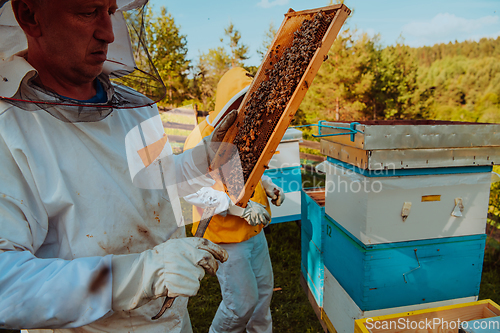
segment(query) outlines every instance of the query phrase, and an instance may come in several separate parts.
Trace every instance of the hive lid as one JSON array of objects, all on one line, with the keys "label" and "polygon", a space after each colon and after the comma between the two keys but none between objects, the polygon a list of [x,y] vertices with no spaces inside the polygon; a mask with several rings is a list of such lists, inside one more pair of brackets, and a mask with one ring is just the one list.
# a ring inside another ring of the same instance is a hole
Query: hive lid
[{"label": "hive lid", "polygon": [[[351,141],[351,135],[325,136],[324,140],[366,150],[387,149],[425,149],[448,148],[500,147],[500,124],[475,123],[431,120],[402,120],[390,121],[379,120],[375,121],[358,121],[355,129],[361,131],[354,134],[354,141]],[[322,122],[322,125],[334,127],[343,127],[347,130],[327,127],[322,127],[321,131],[322,135],[342,133],[347,131],[352,122]]]},{"label": "hive lid", "polygon": [[288,128],[285,133],[281,141],[281,142],[288,141],[294,141],[301,140],[302,138],[302,131],[298,130],[294,128]]},{"label": "hive lid", "polygon": [[482,166],[500,165],[500,146],[491,146],[455,148],[438,148],[430,149],[426,148],[414,149],[363,149],[326,140],[322,137],[321,144],[321,153],[330,157],[366,170],[418,169],[425,168],[459,167]]}]

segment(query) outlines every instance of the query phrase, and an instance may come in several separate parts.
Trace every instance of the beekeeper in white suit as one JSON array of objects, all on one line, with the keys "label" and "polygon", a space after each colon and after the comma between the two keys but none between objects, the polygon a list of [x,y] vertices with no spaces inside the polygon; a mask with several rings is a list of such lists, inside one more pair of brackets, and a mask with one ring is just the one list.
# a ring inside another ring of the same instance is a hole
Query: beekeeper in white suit
[{"label": "beekeeper in white suit", "polygon": [[[209,145],[194,154],[182,154],[173,159],[156,108],[150,100],[130,89],[111,84],[103,66],[112,48],[114,52],[127,44],[128,35],[116,29],[124,19],[121,10],[139,6],[141,1],[94,0],[15,0],[11,2],[0,1],[0,279],[0,328],[27,329],[31,332],[45,329],[61,332],[192,332],[187,309],[187,297],[197,294],[200,280],[206,272],[214,274],[220,261],[227,260],[227,253],[220,247],[204,239],[186,237],[180,216],[177,192],[183,196],[215,183],[206,175],[207,155],[201,152],[210,151],[210,143],[219,140],[230,124],[230,120],[216,129],[216,135],[205,141]],[[177,297],[170,309],[157,321],[150,320],[159,310],[166,294]],[[118,33],[125,37],[125,44],[113,46]]]}]

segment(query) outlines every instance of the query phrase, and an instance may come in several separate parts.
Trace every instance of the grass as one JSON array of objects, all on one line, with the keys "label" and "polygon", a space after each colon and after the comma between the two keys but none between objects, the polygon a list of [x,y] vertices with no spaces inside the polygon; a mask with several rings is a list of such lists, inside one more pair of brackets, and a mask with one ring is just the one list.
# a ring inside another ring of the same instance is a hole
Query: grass
[{"label": "grass", "polygon": [[490,225],[488,228],[489,229],[484,258],[482,276],[480,290],[479,299],[492,299],[495,303],[500,304],[500,240],[500,230]]},{"label": "grass", "polygon": [[[269,225],[270,232],[266,236],[269,246],[270,255],[273,266],[274,278],[274,287],[280,289],[274,292],[271,304],[271,309],[273,320],[273,328],[274,332],[322,333],[323,330],[305,294],[300,285],[300,228],[294,221]],[[197,296],[190,299],[188,306],[194,333],[207,332],[221,300],[220,289],[217,278],[209,276],[202,279],[200,291]]]},{"label": "grass", "polygon": [[300,147],[299,150],[302,153],[310,154],[319,156],[323,156],[325,155],[321,154],[320,150],[316,149],[308,148],[304,147]]},{"label": "grass", "polygon": [[479,297],[480,300],[485,299],[490,299],[496,303],[500,305],[500,264],[494,262],[498,260],[498,255],[495,260],[491,257],[485,256],[485,261],[483,265],[483,269]]},{"label": "grass", "polygon": [[[282,288],[274,293],[271,305],[271,310],[273,318],[273,328],[275,332],[322,333],[322,328],[305,294],[300,285],[300,228],[294,221],[280,224],[272,224],[266,237],[268,241],[271,259],[273,265],[275,288]],[[201,282],[201,287],[197,296],[190,299],[188,306],[194,333],[207,332],[221,300],[220,288],[216,277],[207,276]],[[483,271],[480,289],[479,299],[490,299],[500,305],[500,241],[500,230],[491,237],[488,237],[484,260]],[[324,176],[315,174],[306,173],[302,175],[304,181],[307,181],[314,186],[321,186],[324,182]],[[192,218],[191,206],[182,201],[183,215],[186,219],[188,236],[190,234]],[[3,333],[18,333],[20,331],[0,330]]]},{"label": "grass", "polygon": [[[322,328],[306,296],[299,283],[300,273],[300,229],[294,221],[280,224],[273,224],[269,227],[270,233],[266,235],[268,241],[275,279],[275,288],[282,288],[274,293],[271,306],[273,320],[273,330],[277,332],[304,333],[323,333]],[[217,278],[207,275],[201,282],[201,287],[197,296],[190,299],[188,306],[194,333],[207,333],[210,325],[221,300],[220,288]],[[185,217],[190,216],[190,206],[183,204],[183,212]],[[191,236],[191,225],[187,225],[186,229],[189,236]],[[4,333],[19,333],[19,331],[0,331]]]},{"label": "grass", "polygon": [[172,148],[174,154],[178,154],[182,152],[184,147],[184,143],[180,142],[170,142],[170,144]]},{"label": "grass", "polygon": [[[160,114],[163,123],[169,122],[185,124],[194,125],[194,116],[188,116],[180,114],[176,114],[165,112]],[[172,135],[183,136],[187,137],[193,130],[187,130],[165,127],[164,130],[167,135]],[[183,146],[183,143],[178,143],[170,142],[174,150],[182,150]]]},{"label": "grass", "polygon": [[174,135],[185,136],[187,137],[192,131],[193,130],[188,130],[169,128],[164,128],[165,133],[168,135]]},{"label": "grass", "polygon": [[176,114],[168,112],[164,112],[160,114],[160,115],[162,122],[170,122],[186,124],[194,124],[194,115],[192,116],[184,115],[180,114]]},{"label": "grass", "polygon": [[306,332],[310,333],[317,332],[324,332],[303,290],[300,285],[300,262],[301,258],[300,253],[301,244],[300,239],[300,228],[295,222],[288,222],[274,225],[271,225],[271,232],[267,236],[272,264],[275,277],[275,288],[282,288],[281,290],[274,293],[271,305],[271,310],[273,317],[273,327],[275,332]]},{"label": "grass", "polygon": [[[273,320],[273,328],[274,332],[320,333],[324,332],[300,284],[300,270],[301,252],[300,229],[296,222],[286,222],[288,223],[272,224],[268,227],[266,237],[268,242],[270,255],[273,267],[274,277],[274,287],[282,289],[274,292],[271,304],[271,309]],[[190,299],[188,306],[194,333],[207,332],[221,300],[220,288],[217,278],[207,275],[201,282],[201,286],[197,296]],[[188,236],[192,236],[191,230],[192,216],[192,207],[182,200],[181,204],[186,224],[186,232]]]}]

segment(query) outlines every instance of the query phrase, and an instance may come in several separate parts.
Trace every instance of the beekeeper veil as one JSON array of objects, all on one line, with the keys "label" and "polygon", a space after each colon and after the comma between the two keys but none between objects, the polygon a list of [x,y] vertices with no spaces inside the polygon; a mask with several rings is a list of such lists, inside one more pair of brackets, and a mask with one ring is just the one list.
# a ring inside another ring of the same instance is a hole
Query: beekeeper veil
[{"label": "beekeeper veil", "polygon": [[148,52],[144,21],[147,0],[117,0],[118,9],[111,17],[114,36],[114,42],[108,45],[107,59],[103,66],[103,72],[97,77],[106,97],[98,102],[90,101],[79,101],[61,96],[42,86],[33,79],[37,76],[36,70],[24,60],[23,56],[27,48],[27,40],[23,31],[16,21],[10,1],[0,0],[0,100],[14,105],[26,111],[37,111],[41,109],[64,121],[71,122],[82,122],[97,121],[109,115],[113,109],[128,109],[151,105],[164,98],[166,91],[165,86],[156,69]]}]

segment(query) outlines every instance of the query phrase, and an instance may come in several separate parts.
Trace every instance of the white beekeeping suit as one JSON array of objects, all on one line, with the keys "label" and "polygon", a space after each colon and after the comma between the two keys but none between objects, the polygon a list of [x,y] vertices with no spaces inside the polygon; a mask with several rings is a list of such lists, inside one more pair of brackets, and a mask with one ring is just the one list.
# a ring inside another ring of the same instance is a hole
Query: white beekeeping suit
[{"label": "white beekeeping suit", "polygon": [[[31,332],[46,332],[45,327],[55,332],[191,332],[186,298],[195,294],[205,270],[210,272],[217,268],[213,256],[222,260],[217,248],[199,239],[186,239],[177,192],[183,196],[213,184],[212,180],[204,176],[191,154],[182,154],[174,158],[155,105],[93,114],[91,121],[67,121],[74,118],[73,109],[51,105],[51,113],[43,108],[28,110],[0,99],[0,327],[27,329]],[[36,89],[29,81],[37,72],[24,58],[26,45],[13,18],[9,2],[0,7],[0,97],[14,97],[24,88],[23,96],[44,97],[44,92]],[[150,319],[160,310],[166,290],[170,296],[179,296],[163,317],[156,321]],[[140,148],[159,144],[162,149],[148,162],[141,161]],[[127,99],[144,99],[140,94],[124,88],[120,94]],[[100,79],[105,94],[113,95],[112,87],[104,74]],[[138,6],[143,2],[117,1],[122,8]]]}]

